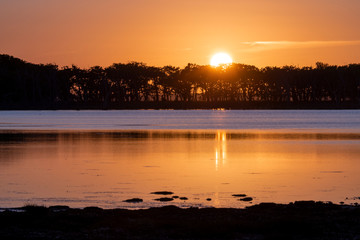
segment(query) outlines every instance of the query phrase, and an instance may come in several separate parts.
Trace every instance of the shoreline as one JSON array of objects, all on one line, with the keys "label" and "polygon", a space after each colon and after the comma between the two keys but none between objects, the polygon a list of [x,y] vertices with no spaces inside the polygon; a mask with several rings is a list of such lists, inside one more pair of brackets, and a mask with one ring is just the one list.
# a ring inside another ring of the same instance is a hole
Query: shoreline
[{"label": "shoreline", "polygon": [[34,206],[27,206],[17,209],[22,211],[12,211],[6,210],[0,213],[0,236],[4,239],[355,239],[360,237],[360,205],[340,205],[329,202],[300,201],[287,204],[263,203],[250,206],[243,209],[231,208],[179,208],[171,205],[163,207],[138,210],[118,209],[103,209],[96,207],[87,207],[83,209],[70,208],[66,206],[54,206],[50,207]]},{"label": "shoreline", "polygon": [[105,106],[104,104],[69,103],[70,104],[28,104],[14,104],[10,103],[6,104],[0,104],[0,111],[7,110],[110,110],[108,111],[115,110],[360,110],[360,101],[354,101],[333,102],[329,101],[307,102],[289,102],[245,101],[221,101],[217,102],[197,101],[139,101],[137,102],[124,102],[110,103]]}]

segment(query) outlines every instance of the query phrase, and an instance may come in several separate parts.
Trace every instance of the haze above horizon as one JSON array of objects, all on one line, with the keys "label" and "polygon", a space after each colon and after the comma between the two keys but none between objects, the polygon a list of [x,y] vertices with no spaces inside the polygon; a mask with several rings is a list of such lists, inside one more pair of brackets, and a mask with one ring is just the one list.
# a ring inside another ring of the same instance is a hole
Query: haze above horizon
[{"label": "haze above horizon", "polygon": [[108,66],[116,62],[138,61],[157,66],[173,65],[182,67],[189,63],[207,65],[214,54],[218,52],[228,52],[232,57],[234,62],[254,65],[258,67],[291,65],[302,66],[312,66],[318,61],[339,65],[359,62],[360,48],[359,16],[360,2],[355,0],[320,0],[316,1],[274,0],[243,1],[229,0],[224,1],[206,0],[189,1],[191,0],[174,1],[156,0],[152,1],[138,0],[106,0],[101,2],[93,0],[82,1],[58,0],[49,1],[41,0],[20,0],[16,1],[2,0],[0,4],[0,28],[1,32],[0,45],[0,53],[12,55],[33,63],[54,63],[62,66],[77,65],[81,67],[99,66]]}]

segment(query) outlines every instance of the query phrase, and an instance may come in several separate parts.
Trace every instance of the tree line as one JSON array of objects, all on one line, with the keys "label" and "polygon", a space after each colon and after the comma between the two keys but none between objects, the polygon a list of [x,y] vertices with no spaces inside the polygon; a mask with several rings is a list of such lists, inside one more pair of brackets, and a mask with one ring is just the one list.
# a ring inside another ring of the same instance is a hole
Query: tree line
[{"label": "tree line", "polygon": [[189,64],[183,68],[172,66],[156,67],[137,62],[124,63],[115,63],[105,68],[96,66],[85,69],[74,66],[61,68],[53,64],[33,64],[8,55],[0,55],[0,108],[5,109],[112,109],[135,108],[246,108],[360,108],[360,64],[351,64],[343,66],[336,66],[318,62],[315,67],[299,67],[291,66],[258,68],[254,66],[236,63],[214,67],[207,65]]}]

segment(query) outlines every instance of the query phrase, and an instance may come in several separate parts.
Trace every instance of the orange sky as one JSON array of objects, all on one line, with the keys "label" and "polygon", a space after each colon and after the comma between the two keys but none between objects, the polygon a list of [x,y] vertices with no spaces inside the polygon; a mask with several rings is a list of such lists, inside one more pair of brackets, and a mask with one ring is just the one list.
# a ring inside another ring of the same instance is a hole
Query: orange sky
[{"label": "orange sky", "polygon": [[101,0],[0,0],[0,53],[12,55],[34,63],[54,63],[61,66],[74,64],[83,67],[98,65],[106,67],[115,62],[141,61],[154,66],[174,65],[182,67],[189,63],[208,64],[212,55],[218,51],[228,52],[235,62],[255,65],[259,67],[288,65],[307,66],[314,65],[316,60],[339,65],[360,62],[360,0],[221,0]]}]

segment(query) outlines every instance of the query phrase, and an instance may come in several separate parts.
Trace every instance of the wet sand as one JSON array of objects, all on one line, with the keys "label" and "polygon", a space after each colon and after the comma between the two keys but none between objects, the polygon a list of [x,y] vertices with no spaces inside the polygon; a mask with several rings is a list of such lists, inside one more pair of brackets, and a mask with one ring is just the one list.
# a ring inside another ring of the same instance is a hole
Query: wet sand
[{"label": "wet sand", "polygon": [[65,206],[46,207],[30,206],[17,209],[4,209],[0,214],[0,233],[1,239],[360,239],[360,206],[338,205],[330,203],[305,201],[286,204],[263,203],[243,209],[227,208],[191,208],[183,209],[170,205],[165,207],[140,210],[132,210],[118,209],[106,210],[95,207],[90,207],[83,209],[72,209]]}]

